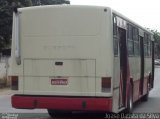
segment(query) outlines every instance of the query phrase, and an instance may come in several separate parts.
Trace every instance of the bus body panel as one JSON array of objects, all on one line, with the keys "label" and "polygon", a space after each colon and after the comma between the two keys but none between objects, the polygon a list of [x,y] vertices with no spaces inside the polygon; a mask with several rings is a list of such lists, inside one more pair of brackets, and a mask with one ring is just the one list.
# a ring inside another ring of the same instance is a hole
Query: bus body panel
[{"label": "bus body panel", "polygon": [[[68,60],[70,59],[63,60],[61,59],[41,59],[35,60],[27,59],[25,60],[24,61],[24,73],[23,78],[25,83],[23,88],[24,90],[24,94],[49,95],[60,95],[81,96],[95,96],[95,60],[93,60],[81,59],[83,60],[77,59]],[[56,63],[62,63],[62,65],[56,65]]]},{"label": "bus body panel", "polygon": [[[20,44],[21,64],[17,66],[15,59],[15,52],[16,47],[15,42],[15,32],[13,32],[12,49],[12,75],[19,75],[19,94],[44,95],[52,95],[75,96],[100,96],[105,97],[107,96],[112,97],[112,85],[108,92],[102,92],[102,77],[110,77],[112,81],[113,70],[113,60],[112,62],[113,55],[112,51],[113,47],[112,36],[112,31],[110,31],[111,23],[112,22],[110,18],[111,14],[110,8],[106,12],[103,7],[91,7],[83,6],[85,7],[75,6],[44,6],[40,7],[23,8],[18,9],[19,14],[19,36]],[[52,84],[52,82],[57,82],[62,82],[59,84]],[[55,63],[63,63],[59,65]],[[64,82],[68,84],[63,85]],[[66,79],[63,83],[63,79]]]},{"label": "bus body panel", "polygon": [[[141,66],[140,57],[129,56],[127,50],[125,52],[127,57],[126,62],[127,77],[126,82],[125,97],[123,97],[121,83],[123,81],[120,68],[121,63],[120,60],[120,36],[118,36],[118,55],[114,55],[114,49],[113,26],[114,23],[113,18],[113,13],[120,21],[116,24],[119,29],[125,33],[127,38],[127,23],[131,23],[142,29],[141,27],[120,14],[106,7],[84,6],[74,6],[70,5],[65,6],[43,6],[24,8],[18,9],[18,15],[14,14],[13,19],[12,47],[11,58],[12,59],[11,66],[12,68],[10,76],[18,76],[18,89],[12,97],[12,106],[16,108],[26,108],[30,109],[39,108],[44,108],[57,110],[82,111],[101,111],[105,112],[107,111],[118,112],[126,107],[128,96],[128,91],[130,87],[130,83],[133,82],[133,101],[140,99],[143,95],[147,94],[148,88],[148,80],[151,69],[151,58],[144,58],[144,81],[143,94],[140,95],[140,74]],[[17,53],[20,53],[21,64],[17,64],[17,60],[16,57]],[[19,44],[16,40],[18,34],[19,36]],[[125,101],[122,106],[122,97]],[[18,16],[18,28],[16,22],[17,18]],[[125,45],[127,49],[127,39],[126,40]],[[20,52],[14,52],[20,48]],[[26,103],[22,103],[24,99]],[[64,105],[57,105],[62,103]],[[142,30],[144,33],[145,29]],[[17,34],[16,31],[20,32]]]}]

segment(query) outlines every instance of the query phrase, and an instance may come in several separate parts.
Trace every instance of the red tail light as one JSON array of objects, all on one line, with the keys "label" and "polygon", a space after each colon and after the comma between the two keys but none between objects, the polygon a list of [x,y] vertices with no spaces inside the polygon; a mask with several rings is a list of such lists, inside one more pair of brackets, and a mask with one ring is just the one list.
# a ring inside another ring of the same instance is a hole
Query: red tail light
[{"label": "red tail light", "polygon": [[11,89],[14,90],[18,90],[18,76],[11,76]]},{"label": "red tail light", "polygon": [[103,77],[102,76],[101,81],[102,92],[110,92],[111,90],[111,77]]}]

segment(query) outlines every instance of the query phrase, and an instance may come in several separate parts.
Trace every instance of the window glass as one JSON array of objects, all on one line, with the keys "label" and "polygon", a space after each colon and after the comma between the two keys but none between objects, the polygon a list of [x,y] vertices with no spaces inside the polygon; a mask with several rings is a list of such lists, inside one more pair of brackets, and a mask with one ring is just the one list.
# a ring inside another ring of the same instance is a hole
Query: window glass
[{"label": "window glass", "polygon": [[129,55],[133,55],[134,54],[134,50],[133,47],[134,49],[133,45],[133,41],[129,40],[128,41],[127,45],[128,43],[128,51]]},{"label": "window glass", "polygon": [[118,55],[118,44],[117,31],[117,21],[116,16],[113,16],[113,38],[114,42],[113,40],[114,48],[114,54],[115,56]]},{"label": "window glass", "polygon": [[138,41],[138,29],[134,27],[133,28],[133,39],[134,41]]},{"label": "window glass", "polygon": [[144,56],[148,56],[148,49],[147,45],[144,45]]},{"label": "window glass", "polygon": [[134,42],[134,55],[138,56],[140,54],[139,51],[140,51],[139,48],[139,42]]},{"label": "window glass", "polygon": [[139,43],[139,31],[140,30],[136,29],[136,39]]},{"label": "window glass", "polygon": [[136,33],[134,26],[132,32],[133,30],[133,40],[137,39],[135,37],[137,36],[135,35]]},{"label": "window glass", "polygon": [[146,57],[150,57],[151,55],[151,36],[149,34],[145,33],[144,36],[144,53]]},{"label": "window glass", "polygon": [[152,36],[148,35],[148,56],[151,57],[151,49],[152,51],[151,46],[151,37]]},{"label": "window glass", "polygon": [[151,49],[149,45],[148,48],[148,56],[151,56]]},{"label": "window glass", "polygon": [[130,25],[128,25],[128,39],[132,40],[130,39],[132,39],[132,26]]},{"label": "window glass", "polygon": [[113,34],[116,35],[117,35],[117,20],[115,16],[113,18]]},{"label": "window glass", "polygon": [[148,41],[148,37],[146,33],[144,35],[144,44],[147,44],[148,43],[147,39]]},{"label": "window glass", "polygon": [[129,24],[127,24],[127,39],[129,39]]},{"label": "window glass", "polygon": [[117,38],[114,38],[114,55],[118,55],[118,42]]},{"label": "window glass", "polygon": [[127,39],[128,37],[127,41],[128,53],[128,55],[133,55],[134,53],[134,46],[132,36],[132,27],[129,23],[127,26]]},{"label": "window glass", "polygon": [[135,56],[139,56],[140,52],[139,43],[139,33],[138,28],[134,27],[133,28],[133,34],[134,48],[134,54]]},{"label": "window glass", "polygon": [[139,33],[138,28],[135,28],[137,27],[130,25],[132,24],[128,24],[127,28],[127,32],[128,44],[128,54],[131,55],[136,55],[136,56],[140,54],[139,51],[140,53],[139,42]]},{"label": "window glass", "polygon": [[150,58],[152,55],[152,41],[150,39]]}]

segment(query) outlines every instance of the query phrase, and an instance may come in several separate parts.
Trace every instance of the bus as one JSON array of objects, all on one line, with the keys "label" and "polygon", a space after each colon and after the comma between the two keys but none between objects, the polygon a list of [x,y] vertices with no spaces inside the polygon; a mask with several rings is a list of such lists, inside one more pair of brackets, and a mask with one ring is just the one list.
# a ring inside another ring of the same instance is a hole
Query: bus
[{"label": "bus", "polygon": [[112,112],[117,113],[125,110],[130,113],[132,112],[134,102],[141,99],[142,100],[147,101],[149,92],[153,87],[154,75],[154,43],[153,34],[148,30],[142,27],[119,13],[108,7],[72,5],[51,5],[47,6],[42,6],[19,8],[14,11],[13,20],[13,25],[11,59],[11,74],[12,90],[15,90],[15,94],[11,98],[12,107],[20,109],[47,109],[50,116],[54,118],[54,115],[69,113],[76,111],[89,112]]}]

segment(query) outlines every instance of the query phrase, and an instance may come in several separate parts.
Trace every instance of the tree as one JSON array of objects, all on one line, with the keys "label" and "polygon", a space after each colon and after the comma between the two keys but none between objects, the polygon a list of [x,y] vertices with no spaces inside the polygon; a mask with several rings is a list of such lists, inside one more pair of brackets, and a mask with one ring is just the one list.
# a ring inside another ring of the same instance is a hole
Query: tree
[{"label": "tree", "polygon": [[60,4],[70,4],[70,1],[66,0],[32,0],[33,5],[37,6],[38,5],[47,5]]},{"label": "tree", "polygon": [[8,47],[10,47],[11,38],[12,30],[12,24],[13,8],[16,7],[21,7],[30,6],[32,5],[32,1],[30,0],[11,0],[13,1],[9,0],[0,0],[0,51],[5,48]]},{"label": "tree", "polygon": [[12,15],[11,14],[12,10],[10,6],[10,3],[8,1],[4,0],[0,0],[0,50],[5,47],[8,45],[6,44],[9,44],[11,36],[12,28],[11,30],[12,22],[12,18],[11,20]]},{"label": "tree", "polygon": [[59,4],[69,4],[71,3],[67,0],[0,0],[0,53],[1,51],[1,50],[7,47],[10,47],[11,41],[12,27],[12,23],[13,9],[17,7],[18,8],[22,7],[26,7],[34,5],[34,6],[38,5],[42,5]]},{"label": "tree", "polygon": [[155,42],[155,58],[159,58],[160,60],[160,32],[159,32],[156,30],[150,30],[152,31],[154,35],[153,35]]}]

